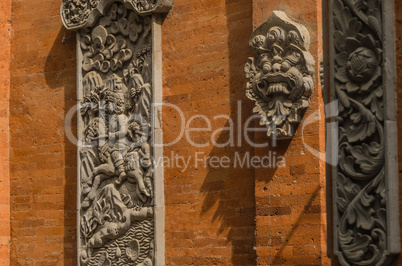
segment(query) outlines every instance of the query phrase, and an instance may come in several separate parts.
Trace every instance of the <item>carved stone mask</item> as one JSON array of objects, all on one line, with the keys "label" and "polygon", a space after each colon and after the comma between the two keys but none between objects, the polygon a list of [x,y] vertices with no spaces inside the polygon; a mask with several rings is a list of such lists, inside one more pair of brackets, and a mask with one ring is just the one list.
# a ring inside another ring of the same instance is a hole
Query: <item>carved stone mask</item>
[{"label": "carved stone mask", "polygon": [[256,56],[250,57],[245,67],[246,77],[250,79],[247,85],[246,94],[250,99],[255,101],[256,105],[253,111],[261,115],[260,125],[266,125],[268,130],[267,134],[269,137],[286,138],[293,137],[305,111],[310,105],[309,99],[314,87],[313,77],[315,61],[312,56],[308,51],[310,43],[310,37],[307,29],[303,26],[289,19],[284,12],[278,11],[274,11],[267,21],[254,31],[250,39],[250,44]]}]

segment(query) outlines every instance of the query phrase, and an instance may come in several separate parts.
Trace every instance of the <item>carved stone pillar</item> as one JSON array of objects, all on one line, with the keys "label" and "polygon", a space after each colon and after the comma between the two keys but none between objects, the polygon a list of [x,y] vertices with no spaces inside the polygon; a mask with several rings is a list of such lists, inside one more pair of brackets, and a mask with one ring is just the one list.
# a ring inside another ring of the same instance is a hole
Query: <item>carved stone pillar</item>
[{"label": "carved stone pillar", "polygon": [[78,260],[81,265],[164,265],[163,169],[156,169],[153,158],[161,155],[161,148],[156,148],[154,143],[161,143],[161,130],[155,115],[160,107],[154,105],[161,102],[160,23],[158,17],[155,13],[168,11],[172,4],[172,0],[146,0],[120,1],[106,0],[84,1],[62,0],[61,15],[64,26],[77,32],[78,157]]},{"label": "carved stone pillar", "polygon": [[328,69],[326,88],[327,100],[334,107],[327,114],[332,120],[327,128],[328,140],[327,153],[336,158],[327,158],[333,162],[339,161],[332,166],[329,172],[332,177],[333,251],[343,265],[389,265],[392,257],[400,251],[399,232],[397,147],[395,75],[394,18],[393,1],[382,1],[378,0],[364,1],[330,0],[324,8],[328,12],[327,31],[328,46],[326,62]]}]

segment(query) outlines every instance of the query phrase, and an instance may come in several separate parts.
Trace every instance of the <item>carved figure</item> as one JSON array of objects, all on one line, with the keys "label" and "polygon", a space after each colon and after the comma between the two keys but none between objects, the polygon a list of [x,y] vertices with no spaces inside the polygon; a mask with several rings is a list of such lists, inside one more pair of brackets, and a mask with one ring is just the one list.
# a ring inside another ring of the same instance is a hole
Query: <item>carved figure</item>
[{"label": "carved figure", "polygon": [[80,185],[79,212],[79,249],[80,265],[96,266],[119,265],[154,265],[154,182],[153,148],[151,144],[152,126],[152,60],[153,56],[152,35],[153,19],[151,15],[155,12],[167,12],[172,4],[172,0],[63,0],[61,11],[62,22],[67,29],[77,29],[79,34],[78,43],[82,60],[78,64],[82,84],[78,88],[79,104],[79,137],[82,144],[79,148],[79,175],[78,180]]},{"label": "carved figure", "polygon": [[86,245],[81,250],[80,255],[81,261],[85,266],[89,261],[94,249],[103,247],[106,242],[122,236],[130,229],[132,223],[136,221],[141,221],[151,217],[153,217],[153,209],[150,207],[141,208],[139,211],[133,208],[128,208],[123,202],[120,194],[114,186],[113,184],[109,184],[100,191],[99,199],[97,201],[97,205],[91,207],[90,213],[86,214],[81,222],[81,229],[87,227],[88,219],[83,219],[86,217],[94,215],[96,224],[92,228],[91,233],[87,235]]},{"label": "carved figure", "polygon": [[274,11],[268,20],[255,31],[251,37],[250,44],[254,51],[255,57],[249,59],[245,67],[246,76],[250,79],[248,80],[246,93],[248,97],[256,102],[256,106],[253,111],[261,115],[261,119],[260,124],[266,126],[268,130],[267,135],[271,137],[284,138],[292,137],[295,133],[297,127],[300,122],[305,111],[310,106],[309,99],[314,87],[312,75],[314,72],[314,66],[315,62],[308,50],[310,45],[309,34],[305,27],[289,19],[284,12],[278,11]]},{"label": "carved figure", "polygon": [[[129,124],[129,133],[130,137],[133,142],[127,150],[125,158],[126,164],[127,177],[130,182],[136,182],[141,193],[145,194],[149,198],[152,194],[152,182],[149,180],[152,176],[151,148],[148,142],[148,134],[141,131],[141,127],[139,123],[134,121]],[[144,186],[146,182],[147,186]],[[143,197],[141,198],[145,201]]]},{"label": "carved figure", "polygon": [[107,84],[108,89],[106,92],[105,103],[106,101],[106,111],[107,117],[109,121],[108,140],[109,150],[110,156],[115,167],[119,175],[119,177],[116,183],[119,184],[125,179],[126,175],[124,167],[123,153],[127,146],[126,138],[127,130],[127,118],[124,112],[124,95],[123,88],[122,79],[115,74],[114,74],[109,77]]}]

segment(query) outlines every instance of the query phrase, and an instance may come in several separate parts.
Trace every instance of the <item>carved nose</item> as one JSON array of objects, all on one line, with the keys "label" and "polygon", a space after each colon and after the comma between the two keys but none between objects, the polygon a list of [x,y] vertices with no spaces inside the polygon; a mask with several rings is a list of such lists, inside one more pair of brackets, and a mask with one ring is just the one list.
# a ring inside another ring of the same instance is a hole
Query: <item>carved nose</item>
[{"label": "carved nose", "polygon": [[275,73],[280,71],[281,65],[279,63],[275,63],[272,68],[272,72],[274,72]]}]

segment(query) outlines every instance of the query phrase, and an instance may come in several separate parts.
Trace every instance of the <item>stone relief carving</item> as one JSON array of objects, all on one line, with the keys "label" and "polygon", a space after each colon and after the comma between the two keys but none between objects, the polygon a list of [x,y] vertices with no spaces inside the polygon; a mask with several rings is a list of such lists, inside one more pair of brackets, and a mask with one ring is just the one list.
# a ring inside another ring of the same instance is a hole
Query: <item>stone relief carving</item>
[{"label": "stone relief carving", "polygon": [[148,266],[155,265],[154,208],[154,171],[152,139],[153,133],[153,114],[151,108],[153,99],[152,70],[152,16],[149,12],[164,12],[172,3],[168,0],[134,0],[118,2],[99,0],[82,1],[64,0],[61,9],[62,21],[68,29],[78,29],[78,40],[82,58],[78,65],[82,74],[79,104],[79,136],[83,144],[79,148],[79,225],[79,265],[135,265]]},{"label": "stone relief carving", "polygon": [[308,31],[305,27],[289,19],[285,13],[281,11],[274,11],[266,22],[256,29],[250,39],[250,45],[254,52],[255,56],[249,59],[245,67],[246,77],[250,80],[247,84],[246,94],[250,99],[255,101],[255,107],[253,111],[261,116],[260,124],[266,126],[268,130],[267,134],[269,137],[286,138],[293,137],[306,109],[310,106],[309,99],[314,88],[314,82],[312,76],[314,72],[315,62],[312,56],[309,52],[310,38]]},{"label": "stone relief carving", "polygon": [[359,1],[341,0],[331,1],[332,15],[330,25],[332,34],[331,41],[333,52],[333,66],[331,80],[336,96],[331,100],[338,100],[338,163],[333,174],[334,186],[333,198],[334,204],[334,250],[343,265],[388,265],[391,254],[395,252],[390,246],[390,234],[399,235],[399,232],[390,232],[390,222],[388,212],[399,211],[389,209],[391,199],[399,196],[388,193],[388,187],[398,185],[389,183],[393,174],[386,168],[386,154],[393,147],[386,147],[387,118],[386,114],[387,110],[393,111],[386,104],[392,105],[392,102],[385,102],[385,94],[394,95],[394,87],[387,88],[384,79],[384,64],[385,60],[382,4],[380,0]]},{"label": "stone relief carving", "polygon": [[[116,0],[63,0],[61,7],[60,13],[64,26],[68,29],[78,29],[84,27],[90,27],[97,21],[98,17],[105,13],[105,10]],[[149,15],[157,12],[161,13],[168,12],[172,6],[173,0],[122,0],[121,2],[129,9],[135,11],[135,14],[142,15]],[[124,28],[130,25],[130,21],[124,20],[120,22]]]}]

